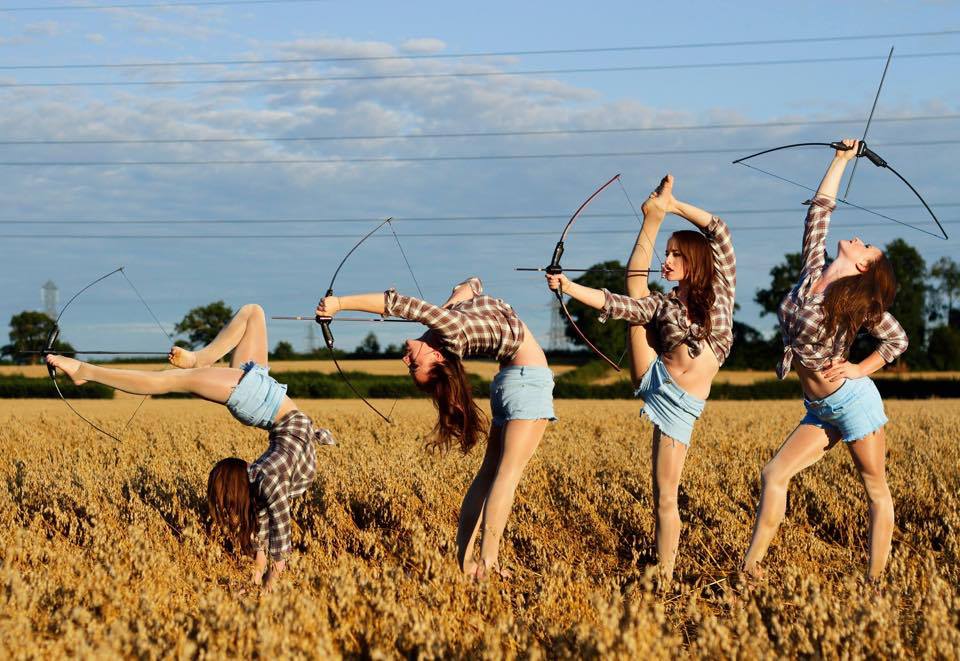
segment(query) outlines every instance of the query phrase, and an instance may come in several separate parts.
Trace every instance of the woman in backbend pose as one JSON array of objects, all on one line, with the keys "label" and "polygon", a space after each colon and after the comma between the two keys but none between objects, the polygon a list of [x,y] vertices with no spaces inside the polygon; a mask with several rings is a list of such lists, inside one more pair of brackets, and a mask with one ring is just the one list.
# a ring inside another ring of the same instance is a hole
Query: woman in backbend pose
[{"label": "woman in backbend pose", "polygon": [[[783,379],[794,364],[805,398],[806,415],[762,470],[762,490],[753,537],[744,562],[744,570],[755,579],[762,575],[760,563],[785,514],[787,488],[791,477],[819,460],[840,440],[844,441],[862,478],[869,504],[870,532],[868,578],[879,579],[889,554],[894,520],[893,504],[885,478],[885,440],[883,427],[887,420],[880,395],[868,376],[896,358],[907,348],[908,340],[897,320],[886,311],[895,297],[896,283],[892,267],[879,248],[862,242],[859,238],[838,241],[837,258],[825,269],[825,240],[838,189],[846,165],[858,153],[858,141],[843,140],[849,150],[837,150],[814,197],[809,203],[803,238],[803,268],[799,281],[780,304],[778,315],[785,352],[777,368],[778,377]],[[879,341],[876,350],[858,364],[845,360],[851,344],[861,326]]]},{"label": "woman in backbend pose", "polygon": [[[285,567],[285,559],[291,548],[289,500],[305,492],[314,479],[316,467],[315,444],[332,445],[335,441],[328,430],[316,427],[285,393],[287,388],[268,375],[268,344],[264,313],[259,305],[245,305],[209,345],[195,352],[176,347],[171,348],[168,360],[180,370],[139,371],[96,366],[63,356],[50,354],[46,362],[65,373],[78,385],[93,381],[133,394],[152,395],[187,393],[225,405],[241,423],[269,430],[269,448],[252,465],[239,458],[224,458],[213,467],[208,479],[207,497],[213,521],[246,553],[254,556],[253,582],[270,590]],[[231,367],[211,367],[232,349]]]},{"label": "woman in backbend pose", "polygon": [[[561,286],[563,292],[587,305],[603,311],[602,320],[610,317],[628,320],[632,378],[637,396],[644,400],[643,411],[654,425],[652,449],[652,474],[656,525],[655,534],[660,576],[664,586],[671,583],[681,525],[678,507],[678,487],[694,424],[701,414],[713,380],[731,348],[736,265],[730,232],[726,224],[716,216],[673,198],[673,176],[667,175],[642,206],[643,224],[630,256],[626,281],[627,296],[577,285],[561,274],[546,276],[551,290]],[[699,231],[677,231],[668,240],[662,272],[664,278],[679,285],[666,295],[649,291],[646,269],[650,269],[655,238],[667,213],[675,214],[693,223]]]},{"label": "woman in backbend pose", "polygon": [[[506,578],[510,574],[499,566],[499,546],[520,477],[543,436],[548,421],[555,420],[552,396],[554,381],[543,350],[510,305],[501,300],[484,294],[479,278],[471,278],[455,287],[451,296],[441,307],[391,290],[383,292],[323,298],[315,313],[329,317],[343,310],[366,311],[420,322],[431,329],[419,338],[406,340],[403,359],[416,386],[430,396],[439,414],[430,445],[445,451],[457,444],[465,454],[480,441],[487,420],[473,398],[471,385],[461,360],[469,356],[492,356],[500,362],[500,370],[491,384],[491,420],[484,459],[462,502],[457,533],[458,561],[462,572],[480,579],[492,571]],[[474,555],[474,545],[481,530],[479,558]]]}]

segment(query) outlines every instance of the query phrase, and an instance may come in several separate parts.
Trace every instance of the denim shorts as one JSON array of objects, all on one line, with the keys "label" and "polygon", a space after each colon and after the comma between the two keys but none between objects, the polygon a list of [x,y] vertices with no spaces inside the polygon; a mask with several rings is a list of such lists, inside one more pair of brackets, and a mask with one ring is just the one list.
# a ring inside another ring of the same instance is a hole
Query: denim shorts
[{"label": "denim shorts", "polygon": [[226,403],[227,408],[237,420],[246,425],[266,429],[272,428],[275,417],[287,390],[287,385],[279,383],[268,374],[268,368],[251,361],[240,366],[244,373],[238,384],[233,390]]},{"label": "denim shorts", "polygon": [[501,369],[490,384],[490,399],[493,424],[501,426],[511,420],[534,420],[538,419],[557,420],[554,414],[552,393],[554,386],[553,372],[547,367],[529,366],[509,366]]},{"label": "denim shorts", "polygon": [[861,439],[882,427],[887,421],[882,400],[874,382],[868,376],[855,379],[847,379],[839,389],[822,399],[811,401],[805,399],[804,403],[807,413],[800,423],[838,432],[846,443]]},{"label": "denim shorts", "polygon": [[677,385],[658,356],[651,364],[643,377],[640,385],[635,392],[635,396],[644,399],[644,405],[641,410],[663,434],[685,445],[689,446],[694,424],[703,412],[705,401],[691,395]]}]

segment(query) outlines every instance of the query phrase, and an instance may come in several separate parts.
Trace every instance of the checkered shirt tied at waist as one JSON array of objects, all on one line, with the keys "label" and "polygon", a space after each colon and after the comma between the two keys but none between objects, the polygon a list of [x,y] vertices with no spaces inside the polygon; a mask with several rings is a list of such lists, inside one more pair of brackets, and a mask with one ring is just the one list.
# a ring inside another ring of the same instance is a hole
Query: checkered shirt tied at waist
[{"label": "checkered shirt tied at waist", "polygon": [[730,230],[724,221],[714,216],[707,226],[699,229],[710,245],[714,270],[712,285],[716,300],[710,311],[711,321],[711,331],[706,337],[701,324],[690,321],[687,307],[680,298],[678,286],[666,294],[651,291],[648,296],[637,299],[603,290],[605,296],[604,307],[599,319],[603,323],[609,318],[623,319],[636,324],[645,325],[652,323],[658,334],[661,350],[666,353],[672,351],[682,344],[686,345],[689,355],[694,358],[702,352],[704,344],[708,345],[722,365],[731,350],[733,341],[732,328],[736,278],[736,260]]},{"label": "checkered shirt tied at waist", "polygon": [[[781,335],[784,346],[783,356],[777,366],[777,377],[783,380],[789,372],[794,358],[805,368],[818,371],[836,359],[845,357],[854,339],[841,329],[832,337],[825,333],[826,320],[822,305],[825,297],[824,292],[812,293],[811,289],[824,270],[826,259],[825,246],[832,212],[837,202],[823,195],[805,202],[809,207],[805,223],[802,252],[803,268],[799,281],[781,302],[778,311]],[[888,311],[877,320],[862,326],[880,342],[876,349],[886,362],[890,363],[906,350],[909,341],[902,327]]]},{"label": "checkered shirt tied at waist", "polygon": [[524,339],[523,325],[513,308],[502,300],[482,294],[482,285],[477,277],[468,281],[474,292],[473,298],[446,308],[437,306],[416,298],[399,294],[395,289],[385,291],[385,314],[423,323],[439,335],[445,348],[458,357],[479,356],[492,357],[502,362],[511,358],[517,353]]},{"label": "checkered shirt tied at waist", "polygon": [[273,561],[281,560],[290,552],[291,544],[290,499],[302,495],[314,480],[316,469],[316,456],[315,445],[336,445],[330,430],[315,427],[309,417],[300,411],[292,411],[276,422],[269,432],[269,447],[259,458],[248,467],[248,475],[258,507],[258,547],[266,552]]}]

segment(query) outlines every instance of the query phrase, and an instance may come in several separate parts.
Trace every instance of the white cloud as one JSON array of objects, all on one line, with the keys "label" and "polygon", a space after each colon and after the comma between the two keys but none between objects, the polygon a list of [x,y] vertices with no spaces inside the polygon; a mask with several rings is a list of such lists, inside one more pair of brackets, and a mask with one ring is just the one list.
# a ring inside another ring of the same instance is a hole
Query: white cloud
[{"label": "white cloud", "polygon": [[442,52],[446,47],[446,43],[442,40],[434,38],[414,38],[403,42],[400,47],[403,51],[421,54],[430,54]]}]

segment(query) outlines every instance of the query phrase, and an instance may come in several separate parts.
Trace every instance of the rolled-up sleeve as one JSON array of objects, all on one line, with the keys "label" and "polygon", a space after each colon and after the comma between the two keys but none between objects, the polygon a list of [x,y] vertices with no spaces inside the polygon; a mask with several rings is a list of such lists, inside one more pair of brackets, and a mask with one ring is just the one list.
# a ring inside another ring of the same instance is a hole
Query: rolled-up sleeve
[{"label": "rolled-up sleeve", "polygon": [[604,288],[604,306],[599,319],[603,323],[609,318],[626,320],[633,323],[642,324],[647,324],[654,318],[663,304],[664,296],[658,292],[652,292],[646,297],[635,299],[625,295],[611,293],[608,289]]},{"label": "rolled-up sleeve", "polygon": [[887,363],[891,363],[904,353],[909,344],[908,336],[902,327],[892,314],[886,311],[877,323],[867,327],[868,332],[879,341],[876,350]]},{"label": "rolled-up sleeve", "polygon": [[390,289],[384,292],[384,312],[388,315],[419,322],[438,332],[445,337],[451,338],[463,331],[464,323],[461,313],[455,310],[443,308],[413,297],[400,294],[394,289]]},{"label": "rolled-up sleeve", "polygon": [[714,284],[717,294],[726,294],[732,299],[734,294],[736,279],[736,259],[730,230],[726,223],[718,217],[714,216],[706,228],[701,229],[702,234],[706,237],[710,245],[713,258],[714,272]]},{"label": "rolled-up sleeve", "polygon": [[823,267],[825,263],[825,245],[832,213],[836,206],[834,199],[819,195],[803,203],[809,206],[805,222],[802,251],[803,265],[804,271],[808,273],[815,271]]},{"label": "rolled-up sleeve", "polygon": [[268,555],[272,560],[277,561],[284,559],[291,549],[291,523],[287,485],[272,475],[263,475],[260,480],[258,486],[261,496],[266,502],[265,510],[268,521]]}]

